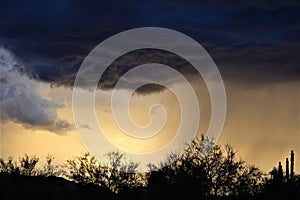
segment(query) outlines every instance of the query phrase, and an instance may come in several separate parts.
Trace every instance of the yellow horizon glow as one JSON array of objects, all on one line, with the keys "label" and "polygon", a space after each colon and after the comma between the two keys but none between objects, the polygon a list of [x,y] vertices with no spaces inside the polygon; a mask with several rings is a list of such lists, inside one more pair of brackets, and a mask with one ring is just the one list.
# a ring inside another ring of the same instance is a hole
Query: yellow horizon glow
[{"label": "yellow horizon glow", "polygon": [[[290,82],[272,85],[265,87],[259,87],[255,86],[249,89],[245,89],[242,85],[236,85],[230,82],[226,82],[227,95],[228,99],[228,112],[224,128],[218,143],[223,144],[228,142],[234,146],[240,156],[250,164],[254,164],[265,171],[271,170],[279,161],[284,162],[285,158],[289,156],[290,150],[294,149],[296,156],[295,164],[296,162],[295,171],[299,173],[300,148],[299,117],[299,93],[295,92],[299,87],[299,82]],[[25,128],[21,125],[10,121],[1,124],[1,157],[13,156],[18,157],[24,155],[25,153],[44,157],[49,153],[55,156],[57,163],[62,163],[66,160],[77,156],[86,151],[79,138],[74,128],[64,135],[59,135],[48,131],[36,129],[36,130]],[[112,116],[101,111],[100,102],[96,106],[98,114],[104,115],[105,131],[114,143],[124,149],[132,151],[142,151],[146,152],[162,146],[171,138],[176,126],[171,126],[178,121],[179,110],[173,109],[178,103],[169,91],[150,96],[146,96],[134,97],[131,103],[132,116],[135,121],[142,125],[150,121],[146,112],[149,104],[161,99],[161,103],[166,105],[166,109],[175,115],[167,123],[163,130],[165,134],[153,139],[152,143],[148,144],[135,140],[131,140],[120,132],[113,122]],[[72,90],[64,88],[51,88],[46,85],[42,85],[40,93],[46,98],[53,100],[58,100],[65,96],[65,107],[58,111],[58,116],[71,122],[73,122],[71,103],[71,98]],[[205,99],[201,104],[201,127],[198,133],[199,135],[204,133],[208,126],[210,109],[206,106],[208,103]],[[199,99],[204,97],[198,94]]]}]

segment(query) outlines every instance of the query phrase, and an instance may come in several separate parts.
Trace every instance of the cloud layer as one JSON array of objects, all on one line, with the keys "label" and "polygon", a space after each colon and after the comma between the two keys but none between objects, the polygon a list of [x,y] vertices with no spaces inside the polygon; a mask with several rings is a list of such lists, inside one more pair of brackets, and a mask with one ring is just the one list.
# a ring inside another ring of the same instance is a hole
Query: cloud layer
[{"label": "cloud layer", "polygon": [[[207,45],[206,48],[217,65],[225,81],[229,81],[237,83],[242,83],[247,82],[247,85],[262,87],[261,86],[291,81],[296,81],[300,80],[300,67],[299,69],[300,58],[299,54],[300,50],[300,44],[276,45],[263,45],[255,43],[248,43],[244,44],[230,45],[223,46]],[[131,52],[124,55],[115,60],[107,69],[103,75],[98,85],[100,89],[107,90],[112,89],[121,76],[128,71],[136,66],[148,63],[160,63],[174,68],[191,80],[199,77],[196,71],[191,64],[179,56],[172,53],[160,50],[150,49],[143,49]],[[38,81],[49,83],[53,86],[59,86],[72,87],[79,67],[84,58],[80,54],[71,56],[60,63],[53,62],[37,64],[29,63],[25,66],[16,67],[29,77]],[[145,93],[161,91],[163,87],[156,85],[147,85],[137,92],[146,94]],[[128,80],[128,87],[130,87],[130,80]],[[155,68],[152,73],[156,73]]]},{"label": "cloud layer", "polygon": [[[61,86],[72,87],[78,69],[85,56],[98,44],[109,37],[122,31],[138,27],[151,26],[164,27],[177,30],[192,37],[205,47],[215,61],[221,72],[224,79],[240,83],[245,81],[251,85],[262,85],[288,81],[299,80],[300,44],[300,28],[299,24],[300,16],[300,3],[296,0],[277,0],[270,3],[266,1],[238,1],[234,0],[224,1],[154,1],[148,2],[133,1],[129,2],[119,1],[114,3],[99,1],[92,1],[88,3],[65,0],[60,1],[49,1],[42,4],[37,1],[22,3],[7,2],[2,4],[0,15],[1,19],[0,24],[0,43],[11,49],[24,65],[21,70],[29,77],[38,81],[43,81],[55,86]],[[161,53],[154,53],[144,58],[142,62],[138,58],[146,52],[126,55],[113,64],[102,79],[100,87],[104,89],[111,89],[118,78],[135,64],[147,63],[152,60],[163,62],[171,57],[168,55],[161,59]],[[171,62],[176,69],[180,69],[189,75],[190,68],[175,57]],[[151,86],[154,92],[162,89],[155,86]],[[147,92],[152,90],[148,87]]]},{"label": "cloud layer", "polygon": [[0,91],[0,96],[1,120],[11,120],[17,123],[21,123],[26,127],[34,129],[45,129],[57,133],[62,134],[69,130],[71,126],[67,121],[58,118],[57,113],[57,109],[61,108],[63,105],[43,98],[37,91],[38,87],[38,82],[31,80],[26,76],[21,74],[17,69],[19,64],[11,52],[0,46],[0,80],[1,84]]}]

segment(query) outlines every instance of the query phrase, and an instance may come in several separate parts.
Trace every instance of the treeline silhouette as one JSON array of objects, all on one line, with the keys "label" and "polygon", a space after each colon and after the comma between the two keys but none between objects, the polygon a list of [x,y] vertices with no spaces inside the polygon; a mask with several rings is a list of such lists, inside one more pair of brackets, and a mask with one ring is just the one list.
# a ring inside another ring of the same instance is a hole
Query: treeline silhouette
[{"label": "treeline silhouette", "polygon": [[33,199],[80,199],[96,197],[104,199],[181,199],[198,197],[204,199],[250,199],[291,198],[300,197],[300,177],[294,171],[294,154],[292,150],[290,160],[286,159],[285,173],[281,163],[269,173],[263,173],[259,168],[247,164],[242,160],[237,158],[236,152],[230,144],[223,146],[215,145],[204,137],[200,139],[195,139],[181,156],[172,153],[162,162],[157,164],[149,163],[149,173],[137,173],[138,163],[126,159],[124,155],[118,152],[111,152],[105,155],[109,159],[109,164],[99,163],[95,157],[87,153],[73,159],[67,160],[63,166],[52,165],[54,156],[47,156],[45,164],[38,166],[39,160],[36,156],[25,156],[16,161],[10,156],[6,161],[0,158],[0,191],[1,199],[12,199],[19,195]]}]

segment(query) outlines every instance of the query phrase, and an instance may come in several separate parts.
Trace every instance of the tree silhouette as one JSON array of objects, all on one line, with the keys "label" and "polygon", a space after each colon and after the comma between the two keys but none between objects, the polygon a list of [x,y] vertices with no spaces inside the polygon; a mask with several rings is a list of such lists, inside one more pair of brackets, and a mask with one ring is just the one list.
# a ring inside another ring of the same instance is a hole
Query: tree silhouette
[{"label": "tree silhouette", "polygon": [[[263,174],[257,167],[245,165],[245,162],[236,158],[236,153],[229,144],[225,145],[224,152],[221,147],[222,146],[216,145],[213,146],[213,142],[203,138],[201,140],[195,139],[187,149],[184,154],[176,159],[176,155],[172,154],[168,157],[163,165],[170,164],[167,166],[150,175],[149,184],[164,182],[175,188],[174,192],[184,189],[187,193],[205,196],[211,195],[218,196],[231,196],[236,195],[252,196],[260,192],[265,179]],[[159,167],[149,163],[148,167],[152,170]],[[160,181],[154,181],[155,177],[160,179]],[[180,196],[180,191],[176,196]]]},{"label": "tree silhouette", "polygon": [[[203,137],[200,139],[196,139],[188,145],[185,152],[181,155],[171,153],[161,162],[156,165],[152,164],[148,164],[149,172],[146,174],[137,173],[138,163],[126,159],[125,155],[118,152],[110,152],[104,155],[108,160],[107,164],[101,163],[93,156],[88,153],[67,161],[63,168],[52,164],[54,157],[50,155],[46,157],[46,163],[39,168],[36,166],[41,160],[35,156],[29,156],[26,154],[15,161],[11,156],[6,161],[0,157],[0,189],[12,187],[11,191],[18,187],[6,186],[6,181],[11,180],[9,185],[13,185],[19,182],[23,183],[29,180],[34,187],[38,187],[37,182],[47,179],[54,188],[44,190],[51,191],[55,191],[62,186],[58,184],[54,181],[62,182],[51,175],[65,177],[71,181],[79,183],[75,188],[85,188],[89,191],[101,191],[96,194],[104,194],[109,199],[115,198],[120,199],[179,199],[190,198],[195,196],[206,199],[225,199],[229,198],[238,199],[267,199],[278,198],[295,199],[300,196],[300,176],[294,173],[292,177],[290,172],[294,172],[294,152],[291,152],[291,164],[286,158],[286,172],[284,172],[281,163],[270,172],[269,176],[263,173],[256,167],[251,165],[247,165],[243,160],[237,158],[237,154],[233,147],[228,144],[224,146],[214,145],[214,142]],[[26,177],[28,176],[40,176],[38,177]],[[25,191],[32,187],[26,187]],[[283,173],[287,177],[289,178],[284,178]],[[15,175],[10,177],[11,173]]]},{"label": "tree silhouette", "polygon": [[109,165],[107,166],[109,170],[109,174],[106,174],[108,183],[108,187],[113,191],[116,192],[123,191],[129,189],[146,186],[145,185],[146,181],[146,176],[137,172],[137,169],[139,165],[137,162],[129,161],[125,158],[125,155],[117,151],[113,151],[106,154],[104,155],[108,158],[109,162]]},{"label": "tree silhouette", "polygon": [[65,172],[62,168],[61,170],[61,166],[55,165],[52,164],[54,159],[55,159],[54,156],[53,156],[49,154],[49,155],[46,156],[46,162],[43,166],[42,169],[38,169],[37,171],[37,175],[42,176],[48,177],[53,176],[61,176],[65,175]]},{"label": "tree silhouette", "polygon": [[105,165],[98,162],[96,158],[88,153],[86,153],[82,156],[72,160],[67,160],[67,167],[69,171],[68,177],[72,180],[85,184],[91,183],[99,185],[108,188],[112,191],[117,193],[123,190],[143,186],[145,186],[146,180],[146,176],[135,172],[138,166],[138,163],[131,161],[126,161],[124,154],[117,152],[110,152],[105,155],[109,161],[109,165]]},{"label": "tree silhouette", "polygon": [[35,167],[36,169],[36,164],[37,164],[39,160],[40,159],[35,156],[29,157],[26,153],[25,156],[24,156],[20,158],[19,159],[20,166],[19,164],[19,170],[21,175],[25,175],[29,176],[34,175],[36,174]]},{"label": "tree silhouette", "polygon": [[98,184],[98,185],[106,187],[107,185],[106,174],[108,173],[108,169],[107,167],[102,165],[98,162],[94,156],[92,156],[88,153],[83,153],[85,154],[80,157],[76,157],[76,158],[71,160],[67,160],[67,164],[66,166],[69,172],[67,175],[67,177],[76,182],[82,183],[85,184],[91,183]]},{"label": "tree silhouette", "polygon": [[15,161],[14,163],[13,157],[8,157],[8,160],[5,162],[3,158],[0,158],[0,172],[3,173],[16,174],[20,174],[19,171],[19,169],[16,163]]},{"label": "tree silhouette", "polygon": [[39,160],[40,159],[35,156],[33,156],[31,157],[26,154],[22,157],[18,159],[20,160],[17,162],[16,163],[12,157],[9,157],[7,162],[5,162],[1,157],[0,162],[0,172],[8,173],[12,174],[16,174],[29,176],[36,175],[37,173],[37,171],[36,166]]}]

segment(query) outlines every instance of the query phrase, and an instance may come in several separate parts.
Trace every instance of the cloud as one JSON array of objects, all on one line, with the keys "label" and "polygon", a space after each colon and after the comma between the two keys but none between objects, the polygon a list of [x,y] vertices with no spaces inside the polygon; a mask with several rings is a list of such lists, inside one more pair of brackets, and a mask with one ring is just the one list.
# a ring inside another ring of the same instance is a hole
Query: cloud
[{"label": "cloud", "polygon": [[[137,66],[148,63],[160,63],[172,67],[189,78],[197,71],[184,59],[170,52],[156,49],[142,49],[140,50],[132,51],[118,58],[108,67],[99,81],[98,88],[104,90],[109,90],[113,88],[122,75],[129,71],[131,69]],[[59,59],[67,62],[56,63],[49,60],[44,60],[38,57],[35,62],[28,62],[21,66],[16,66],[17,70],[27,75],[31,79],[43,82],[48,83],[53,87],[68,87],[72,88],[79,68],[84,57],[79,54],[78,55],[66,56],[68,59],[64,57]],[[138,93],[143,94],[151,92],[159,92],[165,89],[161,85],[149,84],[138,89]],[[157,72],[154,68],[153,71],[149,71],[149,77],[154,77],[158,75],[167,79],[173,79],[168,74],[164,74],[160,71],[159,75]],[[144,76],[140,76],[133,80],[126,80],[127,84],[123,88],[130,88],[132,81],[140,81],[147,80],[148,77]],[[87,80],[87,86],[89,86],[89,80]]]},{"label": "cloud", "polygon": [[87,129],[91,130],[91,127],[87,124],[85,124],[81,125],[80,123],[79,127],[85,129]]},{"label": "cloud", "polygon": [[[230,0],[225,2],[209,1],[154,1],[147,3],[137,1],[129,2],[119,2],[113,4],[96,1],[87,3],[64,1],[53,1],[42,4],[35,2],[16,4],[12,2],[5,3],[0,9],[0,17],[4,19],[0,23],[0,43],[10,48],[24,65],[15,67],[32,79],[48,83],[55,87],[72,87],[78,70],[85,57],[94,47],[107,38],[122,31],[137,27],[150,26],[164,27],[177,30],[192,37],[205,47],[215,61],[225,80],[244,82],[251,85],[262,85],[297,80],[299,72],[297,65],[299,61],[299,39],[300,27],[298,23],[300,18],[299,9],[300,3],[296,0],[276,0],[270,4],[263,1],[240,1]],[[112,89],[119,77],[135,65],[142,64],[152,61],[172,66],[192,78],[194,71],[181,59],[167,53],[153,52],[147,56],[145,50],[133,52],[123,56],[111,65],[102,78],[99,85],[101,89]],[[155,85],[150,85],[140,88],[139,93],[145,93],[161,91],[162,87]]]},{"label": "cloud", "polygon": [[67,121],[58,118],[57,113],[57,109],[62,108],[63,105],[46,99],[40,96],[38,92],[37,93],[38,86],[36,81],[30,79],[23,74],[20,73],[17,69],[20,65],[11,52],[0,46],[0,78],[1,86],[0,91],[1,99],[0,97],[1,119],[5,121],[10,120],[22,124],[26,127],[33,129],[45,129],[56,133],[63,134],[72,127]]},{"label": "cloud", "polygon": [[[205,47],[217,65],[225,81],[230,81],[240,83],[246,83],[252,86],[262,86],[277,83],[299,80],[299,70],[298,63],[300,63],[300,45],[295,44],[275,45],[265,45],[254,43],[243,43],[234,45],[205,45]],[[190,81],[200,78],[193,66],[183,58],[172,53],[161,50],[151,49],[143,49],[130,52],[116,59],[107,69],[101,78],[98,85],[101,90],[109,90],[113,88],[122,75],[136,66],[148,63],[160,63],[174,68],[184,75]],[[68,63],[54,64],[41,64],[37,65],[31,64],[21,69],[19,69],[33,79],[49,83],[55,87],[63,86],[72,88],[76,74],[84,57],[78,54],[70,57]],[[158,85],[150,84],[139,89],[137,93],[144,94],[161,91],[165,88]],[[138,80],[127,80],[127,85],[123,86],[129,88],[132,81],[140,81]],[[168,76],[160,73],[159,75],[168,78]],[[143,79],[147,80],[147,77],[139,77],[139,79]],[[158,73],[154,69],[151,73]],[[148,75],[155,78],[154,74]],[[73,60],[74,65],[70,64]]]},{"label": "cloud", "polygon": [[243,81],[247,85],[257,86],[261,87],[265,85],[294,81],[300,81],[300,70],[299,66],[300,60],[300,44],[272,45],[263,45],[255,43],[249,43],[247,44],[241,44],[229,46],[219,47],[216,46],[211,48],[209,52],[210,52],[221,72],[225,80],[242,83]]}]

